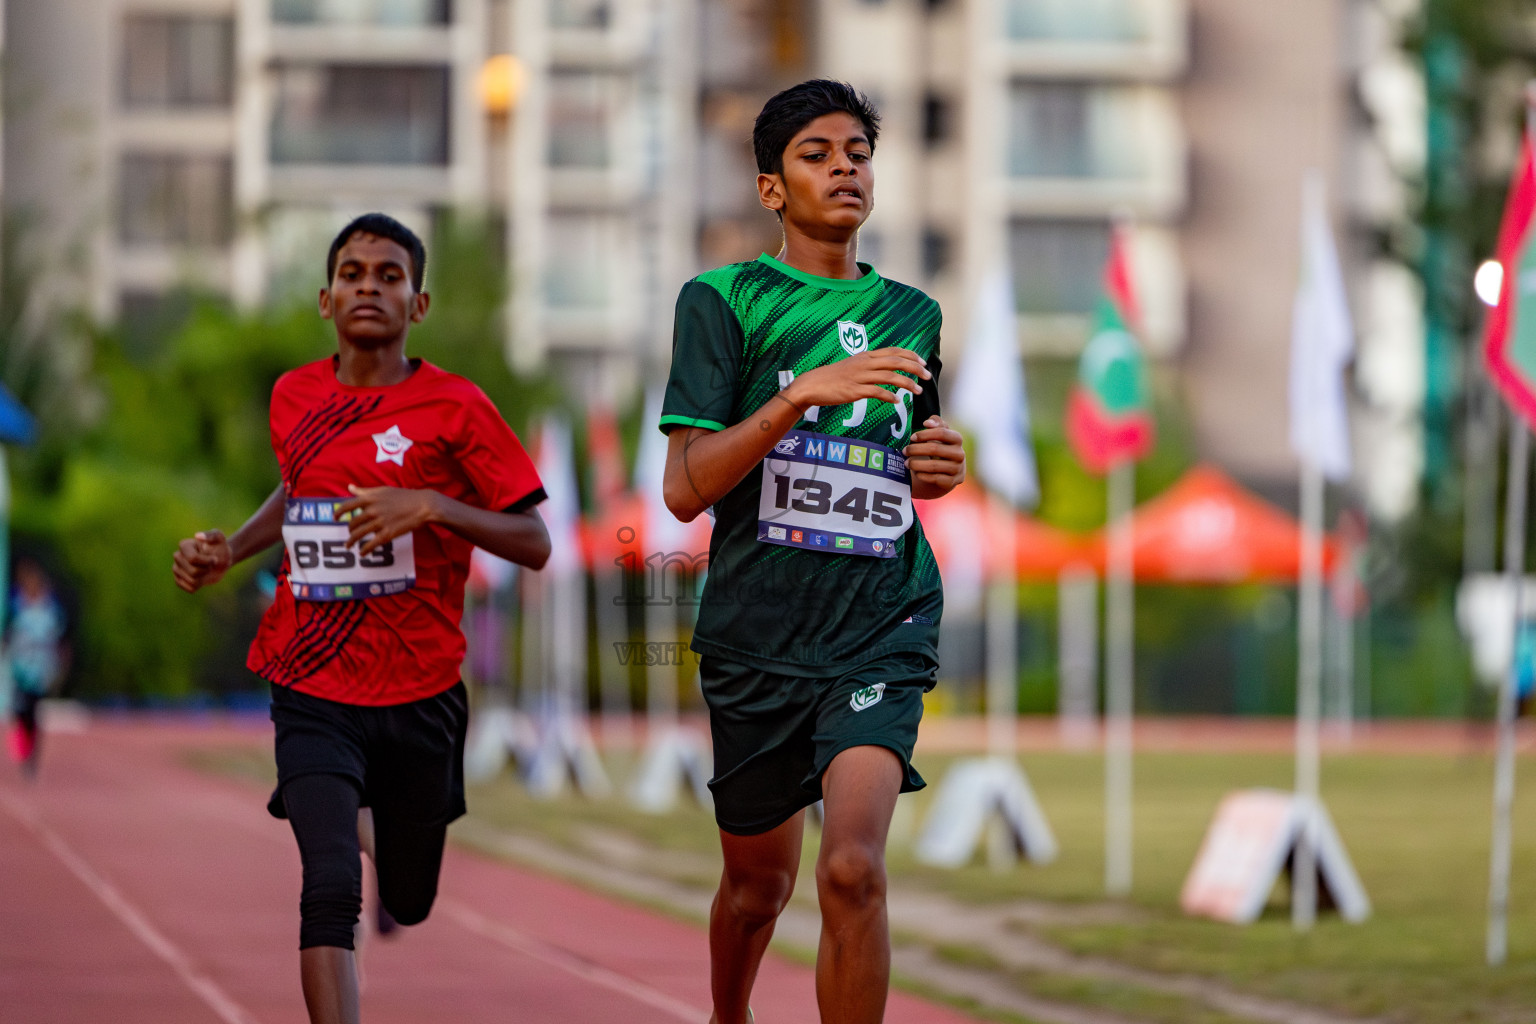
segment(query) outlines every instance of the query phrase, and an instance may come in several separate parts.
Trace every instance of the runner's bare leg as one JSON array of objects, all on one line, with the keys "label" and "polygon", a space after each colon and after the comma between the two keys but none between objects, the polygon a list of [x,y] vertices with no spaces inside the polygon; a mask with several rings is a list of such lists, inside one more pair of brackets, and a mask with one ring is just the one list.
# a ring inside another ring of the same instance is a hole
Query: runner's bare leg
[{"label": "runner's bare leg", "polygon": [[776,921],[792,894],[800,861],[804,826],[803,810],[769,832],[753,836],[740,836],[720,831],[724,868],[719,889],[712,904],[710,920],[711,982],[714,1010],[710,1024],[746,1024],[748,1000]]},{"label": "runner's bare leg", "polygon": [[301,950],[301,982],[311,1024],[359,1024],[360,1016],[358,986],[353,951],[333,946],[316,946]]},{"label": "runner's bare leg", "polygon": [[888,831],[903,776],[901,760],[886,747],[858,746],[836,755],[823,777],[825,827],[815,873],[823,923],[816,969],[817,998],[822,1021],[828,1024],[878,1024],[882,1019],[889,988],[890,946],[886,902],[887,885],[884,855]]},{"label": "runner's bare leg", "polygon": [[[353,951],[338,947],[321,946],[301,950],[301,980],[306,1004],[312,1024],[358,1024],[360,1017],[357,957]],[[358,812],[358,833],[361,850],[372,860],[376,859],[375,833],[371,808],[363,807]]]}]

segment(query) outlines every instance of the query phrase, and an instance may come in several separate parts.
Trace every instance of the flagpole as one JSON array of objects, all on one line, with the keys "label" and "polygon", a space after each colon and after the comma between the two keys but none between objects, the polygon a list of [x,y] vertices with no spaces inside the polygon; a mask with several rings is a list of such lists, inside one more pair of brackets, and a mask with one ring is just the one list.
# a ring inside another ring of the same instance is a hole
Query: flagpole
[{"label": "flagpole", "polygon": [[1298,623],[1297,717],[1295,747],[1295,793],[1301,815],[1292,870],[1292,924],[1297,931],[1307,931],[1315,921],[1317,902],[1317,833],[1320,763],[1319,747],[1322,617],[1322,526],[1325,486],[1321,469],[1310,459],[1303,457],[1301,475],[1302,531],[1300,549],[1300,585]]},{"label": "flagpole", "polygon": [[1003,498],[992,493],[988,503],[991,531],[996,539],[993,557],[999,564],[987,591],[986,618],[986,699],[988,752],[993,758],[1012,761],[1016,754],[1015,718],[1017,711],[1017,600],[1015,554],[1011,511]]},{"label": "flagpole", "polygon": [[1133,851],[1132,767],[1134,675],[1134,560],[1132,510],[1134,503],[1135,463],[1124,458],[1111,468],[1108,478],[1108,555],[1106,569],[1106,664],[1105,743],[1106,814],[1105,827],[1105,888],[1108,895],[1123,896],[1131,892]]},{"label": "flagpole", "polygon": [[1519,631],[1524,615],[1524,540],[1526,525],[1530,432],[1520,416],[1510,416],[1509,468],[1505,531],[1505,578],[1514,595],[1512,660],[1499,689],[1489,893],[1489,914],[1485,957],[1490,967],[1504,964],[1507,954],[1507,925],[1511,856],[1511,822],[1514,793],[1516,692],[1520,665],[1517,655]]},{"label": "flagpole", "polygon": [[[1511,408],[1505,531],[1505,580],[1513,592],[1513,614],[1510,662],[1499,690],[1489,889],[1489,913],[1485,954],[1489,966],[1501,966],[1507,958],[1507,925],[1511,859],[1511,822],[1515,783],[1515,725],[1519,664],[1519,632],[1525,612],[1524,568],[1530,450],[1530,428],[1517,408]],[[1511,316],[1520,303],[1519,257],[1501,254],[1506,264],[1501,302],[1507,303]],[[1523,161],[1530,161],[1536,133],[1536,78],[1525,86],[1526,107]],[[1508,225],[1501,226],[1501,237]]]}]

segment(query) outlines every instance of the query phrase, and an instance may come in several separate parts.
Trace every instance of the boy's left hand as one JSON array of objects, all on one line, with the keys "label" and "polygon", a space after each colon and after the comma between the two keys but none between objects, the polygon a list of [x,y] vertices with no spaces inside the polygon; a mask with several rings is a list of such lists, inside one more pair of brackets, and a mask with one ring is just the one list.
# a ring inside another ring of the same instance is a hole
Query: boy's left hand
[{"label": "boy's left hand", "polygon": [[911,442],[903,450],[911,472],[913,498],[929,499],[943,496],[964,480],[966,467],[962,436],[938,416],[931,416],[923,423],[924,429],[912,433]]},{"label": "boy's left hand", "polygon": [[338,507],[342,515],[350,512],[348,546],[357,546],[360,554],[367,554],[387,542],[437,520],[437,491],[387,487],[362,487],[348,485],[353,497]]}]

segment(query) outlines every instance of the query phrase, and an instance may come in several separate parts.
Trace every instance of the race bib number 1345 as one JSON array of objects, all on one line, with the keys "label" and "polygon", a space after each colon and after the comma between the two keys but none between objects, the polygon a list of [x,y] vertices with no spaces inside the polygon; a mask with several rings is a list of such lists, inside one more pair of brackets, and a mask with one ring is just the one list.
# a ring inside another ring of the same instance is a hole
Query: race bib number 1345
[{"label": "race bib number 1345", "polygon": [[798,430],[789,432],[763,462],[758,541],[844,554],[892,558],[896,553],[896,541],[914,521],[909,475],[904,457],[898,451],[879,445]]},{"label": "race bib number 1345", "polygon": [[337,510],[346,498],[296,498],[287,500],[282,532],[288,556],[290,586],[295,599],[311,601],[336,601],[359,600],[402,592],[415,586],[413,535],[404,534],[364,555],[347,543],[349,527]]}]

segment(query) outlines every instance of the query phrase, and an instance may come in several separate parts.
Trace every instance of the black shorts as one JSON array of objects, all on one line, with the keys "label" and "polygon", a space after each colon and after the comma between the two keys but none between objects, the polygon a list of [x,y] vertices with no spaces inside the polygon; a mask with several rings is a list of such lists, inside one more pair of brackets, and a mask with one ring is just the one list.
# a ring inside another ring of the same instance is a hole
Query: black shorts
[{"label": "black shorts", "polygon": [[807,678],[777,674],[715,656],[705,656],[701,663],[702,690],[710,712],[715,772],[710,784],[719,828],[735,835],[754,835],[767,832],[822,797],[821,779],[834,757],[850,747],[872,745],[888,748],[901,759],[905,775],[901,792],[920,790],[926,783],[910,764],[923,708],[922,695],[936,684],[938,663],[930,656],[915,652],[903,652],[876,659],[832,678]]},{"label": "black shorts", "polygon": [[283,786],[292,779],[309,774],[334,774],[348,779],[358,788],[362,805],[378,808],[403,824],[423,826],[445,825],[465,814],[463,759],[468,716],[466,689],[461,681],[439,695],[404,704],[388,706],[357,706],[322,699],[273,684],[271,714],[274,725],[278,783],[268,803],[269,812],[279,819],[287,816],[282,797]]}]

